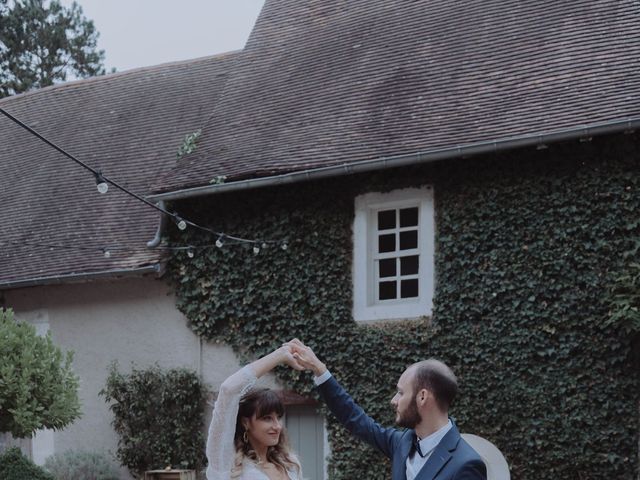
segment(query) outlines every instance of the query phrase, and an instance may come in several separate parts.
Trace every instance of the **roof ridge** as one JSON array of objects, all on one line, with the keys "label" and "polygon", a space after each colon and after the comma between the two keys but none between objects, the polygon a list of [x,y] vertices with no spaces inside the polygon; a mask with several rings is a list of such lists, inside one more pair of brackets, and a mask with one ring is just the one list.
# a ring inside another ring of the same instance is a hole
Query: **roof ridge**
[{"label": "roof ridge", "polygon": [[0,99],[0,106],[8,103],[12,100],[22,99],[22,98],[48,92],[55,89],[72,88],[94,82],[108,81],[130,75],[138,74],[147,71],[159,70],[175,66],[193,64],[204,62],[209,60],[220,59],[236,55],[243,50],[231,50],[233,51],[224,52],[206,56],[198,57],[192,59],[172,61],[154,65],[134,68],[120,72],[114,72],[82,79],[68,81],[61,83],[13,95]]}]

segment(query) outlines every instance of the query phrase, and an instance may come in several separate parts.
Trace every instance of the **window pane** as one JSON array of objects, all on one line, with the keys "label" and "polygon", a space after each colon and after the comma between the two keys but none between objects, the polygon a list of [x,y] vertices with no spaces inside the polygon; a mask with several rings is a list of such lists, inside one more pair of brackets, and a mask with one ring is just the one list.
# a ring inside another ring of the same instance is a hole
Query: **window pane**
[{"label": "window pane", "polygon": [[400,227],[418,226],[418,210],[417,206],[412,208],[400,209]]},{"label": "window pane", "polygon": [[419,266],[419,255],[403,257],[400,260],[400,267],[401,275],[413,275],[418,274]]},{"label": "window pane", "polygon": [[385,282],[379,282],[379,299],[381,300],[396,299],[396,281],[387,281]]},{"label": "window pane", "polygon": [[396,275],[396,258],[390,259],[384,259],[379,261],[379,275],[382,279],[382,277],[390,277]]},{"label": "window pane", "polygon": [[417,248],[418,244],[418,233],[416,229],[411,231],[401,232],[400,235],[400,250],[405,250],[410,249]]},{"label": "window pane", "polygon": [[409,298],[418,297],[418,279],[412,279],[410,280],[405,280],[401,281],[401,298]]},{"label": "window pane", "polygon": [[394,251],[396,247],[395,245],[396,241],[395,242],[396,235],[394,234],[379,235],[379,247],[378,252],[381,253]]},{"label": "window pane", "polygon": [[387,210],[383,211],[378,211],[378,230],[382,230],[395,228],[396,224],[396,210]]}]

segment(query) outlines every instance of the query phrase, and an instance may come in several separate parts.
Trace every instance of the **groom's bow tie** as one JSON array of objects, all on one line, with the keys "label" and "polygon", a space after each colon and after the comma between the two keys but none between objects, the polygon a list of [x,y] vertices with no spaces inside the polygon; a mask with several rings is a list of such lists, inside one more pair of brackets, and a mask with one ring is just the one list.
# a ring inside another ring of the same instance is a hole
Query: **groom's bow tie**
[{"label": "groom's bow tie", "polygon": [[413,449],[422,457],[423,457],[427,454],[425,453],[423,453],[421,449],[419,440],[417,436],[417,435],[414,434],[413,439]]}]

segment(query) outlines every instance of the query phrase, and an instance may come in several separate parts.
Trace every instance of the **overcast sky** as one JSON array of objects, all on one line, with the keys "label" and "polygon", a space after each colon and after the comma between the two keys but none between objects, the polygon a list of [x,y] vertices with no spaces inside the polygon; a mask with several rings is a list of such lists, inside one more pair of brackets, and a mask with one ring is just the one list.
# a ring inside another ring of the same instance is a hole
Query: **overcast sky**
[{"label": "overcast sky", "polygon": [[[185,60],[243,48],[265,0],[75,0],[83,9],[84,16],[93,21],[99,33],[99,48],[106,52],[105,65],[109,71],[113,66],[120,71],[179,60]],[[61,0],[62,5],[70,6],[73,0]]]}]

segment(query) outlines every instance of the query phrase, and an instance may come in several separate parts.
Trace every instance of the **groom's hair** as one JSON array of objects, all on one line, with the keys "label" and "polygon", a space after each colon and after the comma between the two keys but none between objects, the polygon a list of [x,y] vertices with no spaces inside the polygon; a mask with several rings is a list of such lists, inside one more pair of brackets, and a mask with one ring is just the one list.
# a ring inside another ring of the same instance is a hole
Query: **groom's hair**
[{"label": "groom's hair", "polygon": [[449,367],[441,361],[434,359],[428,359],[414,364],[410,367],[414,369],[414,374],[413,385],[415,394],[422,389],[426,389],[432,393],[440,410],[444,412],[448,411],[454,400],[458,391],[457,378]]}]

